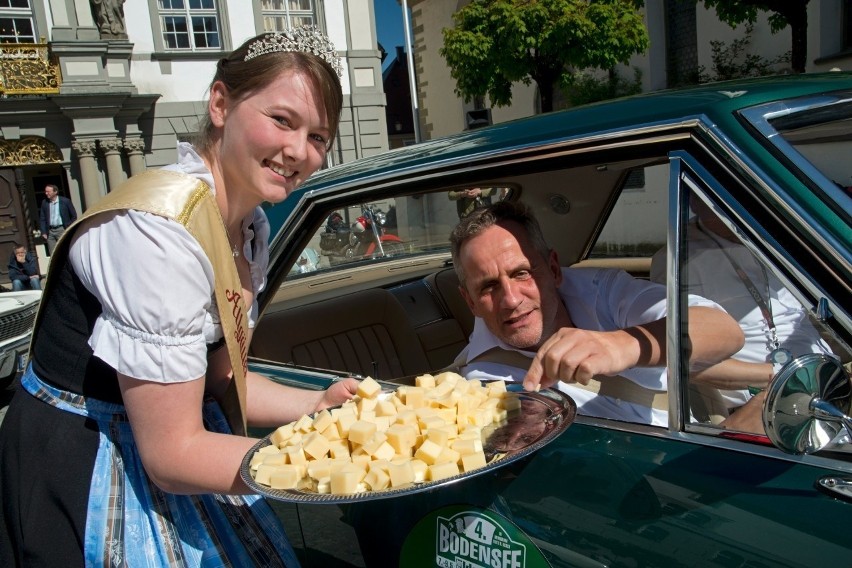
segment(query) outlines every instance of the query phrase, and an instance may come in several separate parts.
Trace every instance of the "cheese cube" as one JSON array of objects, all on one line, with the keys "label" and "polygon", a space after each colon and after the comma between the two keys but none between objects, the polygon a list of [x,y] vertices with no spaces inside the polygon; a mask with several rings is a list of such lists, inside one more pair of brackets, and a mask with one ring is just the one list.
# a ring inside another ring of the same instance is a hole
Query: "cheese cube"
[{"label": "cheese cube", "polygon": [[442,452],[444,447],[430,440],[426,439],[415,452],[415,458],[423,461],[428,465],[434,464]]},{"label": "cheese cube", "polygon": [[476,438],[464,439],[460,438],[453,441],[450,447],[463,456],[469,454],[483,451],[483,445],[480,438]]},{"label": "cheese cube", "polygon": [[355,393],[359,396],[370,399],[374,398],[381,393],[381,386],[373,378],[368,376],[360,382]]},{"label": "cheese cube", "polygon": [[390,475],[380,468],[372,468],[364,479],[364,483],[373,491],[379,491],[387,488],[390,484]]},{"label": "cheese cube", "polygon": [[509,411],[520,409],[522,405],[519,396],[515,393],[509,393],[504,397],[500,401],[499,407],[500,407]]},{"label": "cheese cube", "polygon": [[391,400],[379,400],[376,405],[375,411],[377,417],[382,417],[395,416],[398,412],[396,407]]},{"label": "cheese cube", "polygon": [[319,432],[321,432],[334,422],[334,420],[331,414],[328,410],[323,410],[315,414],[312,424],[313,429]]},{"label": "cheese cube", "polygon": [[308,432],[311,428],[313,420],[309,415],[304,415],[298,419],[294,425],[294,431]]},{"label": "cheese cube", "polygon": [[351,494],[356,493],[358,485],[364,477],[364,473],[362,469],[352,465],[345,465],[332,473],[330,477],[330,485],[331,493],[336,494]]},{"label": "cheese cube", "polygon": [[445,462],[443,463],[430,465],[428,468],[426,478],[430,481],[436,481],[460,474],[458,466],[455,462]]},{"label": "cheese cube", "polygon": [[294,430],[294,424],[290,423],[282,426],[276,429],[270,436],[270,442],[276,446],[280,447],[285,441],[292,437]]},{"label": "cheese cube", "polygon": [[377,427],[375,423],[362,420],[358,420],[350,426],[348,436],[349,441],[358,444],[362,445],[368,442],[377,431]]},{"label": "cheese cube", "polygon": [[385,433],[388,442],[394,449],[396,453],[402,453],[411,449],[416,443],[417,431],[413,425],[407,424],[394,424],[387,429]]},{"label": "cheese cube", "polygon": [[439,374],[435,376],[435,382],[437,386],[447,383],[453,385],[457,382],[464,379],[460,375],[454,372],[450,371],[439,373]]},{"label": "cheese cube", "polygon": [[291,489],[295,488],[302,477],[300,469],[296,466],[292,465],[283,465],[275,468],[271,473],[269,486],[275,489]]},{"label": "cheese cube", "polygon": [[388,472],[390,479],[390,483],[392,487],[398,487],[415,482],[414,481],[414,473],[410,461],[402,463],[390,463],[388,467]]},{"label": "cheese cube", "polygon": [[469,472],[486,465],[486,461],[484,453],[480,451],[478,452],[462,455],[461,460],[462,471]]},{"label": "cheese cube", "polygon": [[418,483],[425,481],[428,468],[427,464],[421,460],[417,459],[413,459],[409,462],[411,466],[414,473],[414,481]]},{"label": "cheese cube", "polygon": [[285,453],[278,453],[274,454],[268,453],[263,455],[262,463],[267,465],[274,466],[283,465],[288,463],[287,456]]},{"label": "cheese cube", "polygon": [[330,447],[329,441],[319,432],[314,431],[306,435],[303,441],[302,447],[305,454],[315,460],[323,457],[328,454]]},{"label": "cheese cube", "polygon": [[431,388],[436,386],[436,382],[434,376],[430,374],[426,374],[415,377],[415,385],[419,387]]}]

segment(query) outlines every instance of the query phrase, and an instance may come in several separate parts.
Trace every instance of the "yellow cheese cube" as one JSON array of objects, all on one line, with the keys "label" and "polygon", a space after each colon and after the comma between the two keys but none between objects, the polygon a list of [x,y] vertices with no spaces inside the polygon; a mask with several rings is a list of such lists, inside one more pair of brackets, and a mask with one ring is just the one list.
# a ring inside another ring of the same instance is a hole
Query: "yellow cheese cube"
[{"label": "yellow cheese cube", "polygon": [[348,458],[350,454],[349,445],[347,441],[343,439],[331,441],[329,443],[329,455],[333,458]]},{"label": "yellow cheese cube", "polygon": [[351,425],[358,421],[357,415],[353,412],[354,413],[343,414],[339,415],[337,419],[337,424],[339,432],[341,436],[348,438]]},{"label": "yellow cheese cube", "polygon": [[291,489],[295,488],[302,477],[298,467],[291,465],[283,465],[277,467],[271,472],[269,485],[274,489]]},{"label": "yellow cheese cube", "polygon": [[415,452],[415,458],[424,461],[427,465],[431,465],[435,463],[443,450],[443,447],[430,440],[426,439]]},{"label": "yellow cheese cube", "polygon": [[386,400],[379,400],[376,405],[375,409],[377,417],[382,417],[395,416],[398,412],[396,406],[395,407],[391,399]]},{"label": "yellow cheese cube", "polygon": [[304,464],[308,461],[304,451],[302,447],[289,447],[285,449],[286,456],[287,454],[288,463],[293,464]]},{"label": "yellow cheese cube", "polygon": [[264,455],[262,463],[273,466],[288,464],[287,455],[283,453],[279,453],[273,454],[269,453]]},{"label": "yellow cheese cube", "polygon": [[364,483],[373,491],[377,491],[385,489],[390,485],[390,475],[380,468],[375,468],[370,470],[364,479]]},{"label": "yellow cheese cube", "polygon": [[304,415],[298,419],[294,425],[294,431],[308,432],[311,428],[313,420],[309,415]]},{"label": "yellow cheese cube", "polygon": [[302,448],[306,455],[316,460],[322,458],[328,454],[330,447],[329,441],[319,432],[314,431],[306,435],[303,441]]},{"label": "yellow cheese cube", "polygon": [[358,444],[362,445],[368,442],[377,431],[377,427],[375,423],[363,420],[358,420],[351,425],[349,429],[348,436],[349,441]]},{"label": "yellow cheese cube", "polygon": [[414,482],[420,483],[425,481],[428,468],[427,464],[421,460],[417,459],[413,459],[409,462],[411,466],[414,473]]},{"label": "yellow cheese cube", "polygon": [[334,420],[331,414],[328,410],[323,410],[315,414],[312,424],[313,429],[319,432],[321,432],[334,422]]},{"label": "yellow cheese cube", "polygon": [[490,397],[491,396],[501,397],[503,393],[507,391],[505,381],[492,381],[487,384],[487,389]]},{"label": "yellow cheese cube", "polygon": [[401,386],[401,393],[402,399],[409,408],[418,408],[424,406],[426,395],[426,388],[415,386],[407,386],[403,389]]},{"label": "yellow cheese cube", "polygon": [[478,452],[472,453],[462,455],[461,460],[462,472],[469,472],[486,465],[486,461],[484,453],[482,451]]},{"label": "yellow cheese cube", "polygon": [[282,426],[276,429],[270,436],[270,442],[276,446],[280,447],[285,441],[292,437],[294,430],[294,424],[290,423]]},{"label": "yellow cheese cube", "polygon": [[356,493],[358,485],[364,477],[364,473],[362,469],[350,464],[343,466],[332,473],[330,477],[330,485],[331,493],[336,494],[351,494]]},{"label": "yellow cheese cube", "polygon": [[418,433],[414,426],[410,424],[394,424],[385,431],[388,443],[392,446],[397,453],[402,453],[411,449],[415,445]]},{"label": "yellow cheese cube", "polygon": [[371,377],[367,377],[359,382],[356,392],[356,394],[361,397],[371,399],[377,397],[381,392],[381,386]]},{"label": "yellow cheese cube", "polygon": [[431,388],[436,385],[435,378],[433,375],[427,373],[423,375],[417,376],[415,379],[415,385],[419,387]]},{"label": "yellow cheese cube", "polygon": [[409,484],[414,482],[414,473],[410,461],[402,463],[390,463],[388,467],[388,472],[390,479],[390,483],[392,487],[398,487]]},{"label": "yellow cheese cube", "polygon": [[459,374],[451,371],[445,371],[435,376],[435,381],[436,385],[441,385],[445,383],[448,383],[452,385],[461,380],[465,380]]},{"label": "yellow cheese cube", "polygon": [[444,447],[441,453],[438,457],[435,462],[436,464],[441,463],[450,462],[458,464],[460,462],[461,456],[459,452],[449,447]]},{"label": "yellow cheese cube", "polygon": [[516,393],[507,393],[507,396],[503,397],[500,401],[499,407],[500,407],[509,411],[520,409],[522,405],[520,398]]},{"label": "yellow cheese cube", "polygon": [[260,464],[257,469],[254,478],[257,483],[269,486],[271,474],[274,469],[280,466],[276,466],[265,464]]},{"label": "yellow cheese cube", "polygon": [[477,438],[466,439],[460,438],[453,441],[450,447],[463,456],[464,455],[483,451],[483,445],[481,439]]},{"label": "yellow cheese cube", "polygon": [[323,458],[323,459],[311,461],[307,465],[307,473],[312,479],[318,480],[324,477],[329,477],[332,471],[333,463],[331,459]]},{"label": "yellow cheese cube", "polygon": [[455,462],[444,462],[442,463],[430,465],[428,468],[426,477],[428,481],[436,481],[460,474],[458,466]]}]

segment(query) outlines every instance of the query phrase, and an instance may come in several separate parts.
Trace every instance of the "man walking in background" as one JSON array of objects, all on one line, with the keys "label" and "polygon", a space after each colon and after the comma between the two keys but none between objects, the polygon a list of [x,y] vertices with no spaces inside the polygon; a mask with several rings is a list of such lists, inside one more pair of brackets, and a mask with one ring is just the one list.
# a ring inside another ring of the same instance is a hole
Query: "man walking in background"
[{"label": "man walking in background", "polygon": [[49,183],[45,188],[45,199],[41,204],[39,217],[41,234],[47,243],[48,255],[52,254],[58,240],[62,235],[67,227],[77,219],[77,213],[70,199],[58,194],[58,187]]}]

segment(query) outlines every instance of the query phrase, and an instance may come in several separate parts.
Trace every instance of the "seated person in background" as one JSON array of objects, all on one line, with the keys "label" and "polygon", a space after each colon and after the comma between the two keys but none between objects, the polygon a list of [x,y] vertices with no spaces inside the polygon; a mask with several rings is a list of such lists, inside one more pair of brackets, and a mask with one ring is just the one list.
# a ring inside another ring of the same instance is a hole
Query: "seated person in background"
[{"label": "seated person in background", "polygon": [[[696,216],[687,229],[686,272],[688,276],[687,291],[715,301],[737,320],[745,338],[745,345],[730,358],[693,373],[692,380],[699,384],[719,389],[725,408],[721,415],[729,414],[750,400],[749,387],[765,388],[780,367],[792,358],[807,353],[831,353],[830,348],[811,323],[803,306],[772,272],[765,267],[703,201],[695,197],[690,203]],[[666,252],[663,248],[652,259],[651,280],[663,284],[666,279]]]},{"label": "seated person in background", "polygon": [[[454,366],[467,378],[521,380],[528,391],[557,384],[575,400],[580,414],[665,426],[668,419],[666,407],[666,287],[635,278],[620,269],[561,268],[556,254],[545,242],[538,223],[521,203],[502,202],[477,210],[460,222],[451,235],[453,262],[460,281],[460,291],[476,318],[469,344],[457,358]],[[743,337],[735,321],[715,304],[698,297],[689,297],[689,339],[692,345],[692,360],[709,365],[729,357],[742,347]],[[599,393],[584,388],[593,378],[600,382]]]},{"label": "seated person in background", "polygon": [[10,257],[8,267],[8,272],[12,285],[14,291],[20,291],[25,289],[40,290],[40,276],[36,257],[31,253],[22,245],[16,245]]}]

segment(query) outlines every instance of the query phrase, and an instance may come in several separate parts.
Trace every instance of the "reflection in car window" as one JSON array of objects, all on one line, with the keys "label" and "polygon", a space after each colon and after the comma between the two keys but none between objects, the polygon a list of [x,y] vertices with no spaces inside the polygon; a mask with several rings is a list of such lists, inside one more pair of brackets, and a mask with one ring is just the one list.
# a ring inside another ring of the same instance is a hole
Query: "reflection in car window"
[{"label": "reflection in car window", "polygon": [[814,99],[793,100],[746,110],[742,113],[757,129],[761,134],[796,163],[810,177],[817,180],[823,176],[827,181],[827,195],[848,211],[852,202],[852,165],[848,158],[852,153],[852,93],[838,93]]},{"label": "reflection in car window", "polygon": [[317,230],[290,270],[291,277],[331,269],[358,262],[383,260],[437,252],[449,252],[449,234],[461,215],[461,204],[464,203],[464,211],[468,213],[476,207],[487,205],[511,195],[511,188],[503,186],[486,187],[457,187],[444,192],[412,196],[403,196],[365,203],[357,203],[330,211],[325,217],[325,222]]},{"label": "reflection in car window", "polygon": [[[809,312],[793,292],[784,285],[771,267],[755,254],[745,238],[730,222],[694,193],[689,194],[690,219],[686,227],[686,246],[681,255],[683,292],[702,296],[718,303],[739,322],[745,337],[745,346],[731,358],[706,368],[693,368],[690,375],[689,404],[693,421],[721,425],[726,428],[764,435],[762,421],[762,393],[776,372],[786,363],[796,357],[809,353],[824,353],[843,357],[849,362],[849,353],[836,353],[838,343],[832,341],[828,330],[817,327]],[[666,277],[666,250],[661,250],[653,259],[651,273],[652,280],[664,282]]]}]

